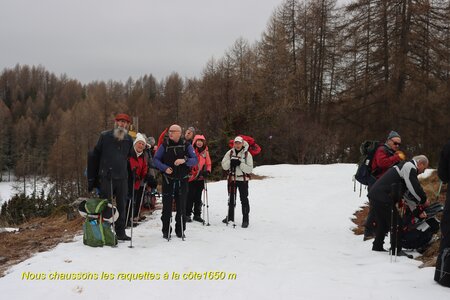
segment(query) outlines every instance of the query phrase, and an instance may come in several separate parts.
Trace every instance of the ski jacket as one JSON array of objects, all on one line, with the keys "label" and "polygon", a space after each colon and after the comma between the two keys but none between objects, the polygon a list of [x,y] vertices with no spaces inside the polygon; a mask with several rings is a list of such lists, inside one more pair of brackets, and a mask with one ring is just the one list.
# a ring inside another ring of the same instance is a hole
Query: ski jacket
[{"label": "ski jacket", "polygon": [[230,162],[232,157],[238,157],[240,161],[240,165],[236,167],[235,173],[237,181],[245,181],[250,179],[249,175],[253,172],[253,160],[252,156],[248,151],[248,146],[249,148],[248,142],[244,141],[243,149],[236,154],[235,148],[230,149],[224,156],[221,163],[223,170],[230,172]]},{"label": "ski jacket", "polygon": [[128,171],[127,167],[128,159],[133,148],[133,142],[131,137],[127,133],[122,141],[118,141],[113,134],[113,130],[102,132],[96,145],[92,153],[92,160],[94,165],[98,166],[97,176],[101,178],[110,178],[110,168],[112,172],[112,179],[128,179]]},{"label": "ski jacket", "polygon": [[[190,168],[198,163],[197,157],[191,144],[185,143],[184,139],[180,139],[177,143],[169,139],[169,140],[160,145],[154,157],[153,161],[156,167],[162,172],[169,178],[174,179],[183,179],[188,177]],[[185,159],[186,163],[175,167],[174,163],[176,159]],[[169,175],[164,172],[169,168],[169,167],[173,169],[173,173]]]},{"label": "ski jacket", "polygon": [[423,190],[417,177],[418,176],[417,169],[417,163],[413,160],[405,162],[402,162],[397,165],[392,167],[379,179],[374,184],[368,194],[369,199],[378,203],[391,204],[396,200],[391,197],[392,184],[397,184],[399,187],[399,195],[402,196],[408,191],[408,198],[414,201],[418,204],[424,204],[428,198]]},{"label": "ski jacket", "polygon": [[372,174],[377,180],[391,167],[401,161],[400,157],[396,154],[394,150],[388,147],[389,146],[385,144],[379,146],[376,151],[373,158],[371,166]]},{"label": "ski jacket", "polygon": [[198,139],[202,139],[206,142],[206,141],[203,135],[196,135],[194,139],[193,140],[194,149],[198,162],[197,164],[192,167],[190,173],[189,182],[196,180],[204,180],[203,176],[200,176],[200,172],[205,170],[209,172],[211,172],[211,165],[212,167],[211,159],[209,153],[208,148],[205,144],[203,148],[204,149],[200,149],[195,146]]},{"label": "ski jacket", "polygon": [[133,150],[131,155],[129,159],[129,163],[128,167],[129,173],[129,187],[133,186],[133,169],[135,178],[134,176],[135,181],[134,185],[134,189],[137,190],[139,189],[141,185],[146,179],[148,171],[148,163],[145,157],[145,155],[143,152],[139,157],[137,154],[135,150]]}]

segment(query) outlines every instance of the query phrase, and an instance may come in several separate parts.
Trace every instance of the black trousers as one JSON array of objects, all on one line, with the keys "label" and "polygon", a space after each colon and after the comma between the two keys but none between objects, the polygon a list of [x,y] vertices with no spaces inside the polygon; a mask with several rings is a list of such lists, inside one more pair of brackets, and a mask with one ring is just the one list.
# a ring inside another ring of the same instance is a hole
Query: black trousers
[{"label": "black trousers", "polygon": [[172,203],[175,198],[176,204],[176,210],[177,208],[175,219],[175,230],[177,233],[181,233],[181,220],[183,223],[183,229],[186,230],[186,222],[185,218],[186,206],[187,191],[188,187],[187,179],[171,179],[164,176],[163,180],[162,189],[163,194],[162,197],[163,206],[161,219],[162,223],[162,229],[163,233],[169,232],[170,224],[170,220],[172,216]]},{"label": "black trousers", "polygon": [[[376,222],[375,217],[369,201],[369,209],[368,213],[367,218],[364,225],[365,227],[365,234],[370,234],[375,232],[375,230]],[[370,177],[372,178],[372,181],[369,182],[367,191],[369,192],[376,180],[374,177]]]},{"label": "black trousers", "polygon": [[[126,220],[128,197],[127,198],[128,190],[128,179],[112,179],[112,195],[115,196],[117,211],[118,209],[119,217],[115,224],[115,228],[116,234],[120,236],[125,234]],[[100,197],[108,199],[111,201],[111,181],[105,177],[100,180]]]},{"label": "black trousers", "polygon": [[440,225],[441,230],[441,234],[440,251],[441,252],[446,248],[450,248],[450,189],[448,189],[447,192],[446,200],[442,217]]},{"label": "black trousers", "polygon": [[[373,249],[379,250],[383,248],[384,240],[386,233],[391,232],[390,237],[391,250],[397,249],[397,252],[401,251],[402,247],[402,221],[398,211],[396,207],[391,204],[376,202],[378,201],[371,201],[371,205],[375,218],[377,225],[375,228],[375,238],[373,244]],[[391,217],[392,219],[392,228],[391,225]]]},{"label": "black trousers", "polygon": [[189,181],[188,193],[186,211],[186,216],[190,216],[193,212],[194,216],[201,216],[202,202],[202,198],[201,200],[203,189],[204,191],[204,180],[195,180],[190,182]]},{"label": "black trousers", "polygon": [[240,198],[242,209],[242,215],[248,215],[250,210],[249,202],[248,197],[248,181],[234,181],[230,180],[228,183],[228,191],[229,195],[228,208],[228,219],[234,221],[234,214],[236,203],[236,199],[237,191],[239,191]]}]

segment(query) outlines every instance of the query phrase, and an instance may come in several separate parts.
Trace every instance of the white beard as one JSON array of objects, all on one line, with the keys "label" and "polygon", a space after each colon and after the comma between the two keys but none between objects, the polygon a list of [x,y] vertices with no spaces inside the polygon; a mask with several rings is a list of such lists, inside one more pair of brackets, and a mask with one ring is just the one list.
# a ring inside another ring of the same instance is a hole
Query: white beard
[{"label": "white beard", "polygon": [[120,141],[122,141],[125,137],[128,132],[126,128],[117,126],[114,129],[113,134],[116,139]]}]

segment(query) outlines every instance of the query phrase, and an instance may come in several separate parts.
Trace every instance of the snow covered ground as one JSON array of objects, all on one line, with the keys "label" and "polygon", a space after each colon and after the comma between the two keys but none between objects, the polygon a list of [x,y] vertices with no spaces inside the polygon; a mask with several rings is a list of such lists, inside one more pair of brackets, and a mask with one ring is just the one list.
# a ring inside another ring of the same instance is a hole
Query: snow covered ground
[{"label": "snow covered ground", "polygon": [[[286,165],[256,167],[255,174],[271,176],[264,180],[250,181],[250,225],[248,229],[228,227],[220,222],[226,214],[226,182],[209,183],[210,220],[211,226],[203,226],[199,223],[188,223],[185,242],[175,237],[169,243],[162,238],[159,212],[134,230],[134,249],[128,248],[129,243],[120,243],[117,248],[91,248],[83,245],[81,236],[77,236],[74,243],[61,244],[51,251],[38,254],[10,269],[7,275],[0,279],[0,291],[10,299],[123,299],[136,297],[150,299],[404,299],[447,299],[450,294],[450,290],[433,283],[434,268],[419,269],[420,262],[401,257],[391,264],[388,254],[371,252],[371,241],[363,242],[362,237],[353,235],[351,217],[355,210],[366,201],[353,192],[352,176],[355,171],[355,165]],[[80,276],[98,276],[87,280],[62,280],[60,274],[76,273]],[[240,206],[238,202],[237,225],[241,223]],[[143,277],[128,280],[126,275]],[[106,279],[103,274],[113,275],[114,279]],[[30,279],[41,274],[41,279]]]}]

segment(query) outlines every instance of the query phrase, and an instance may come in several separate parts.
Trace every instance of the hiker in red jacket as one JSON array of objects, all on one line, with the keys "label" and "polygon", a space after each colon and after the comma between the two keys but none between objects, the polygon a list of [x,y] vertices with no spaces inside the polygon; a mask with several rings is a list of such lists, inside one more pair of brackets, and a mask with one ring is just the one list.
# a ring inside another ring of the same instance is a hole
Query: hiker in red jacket
[{"label": "hiker in red jacket", "polygon": [[204,221],[201,217],[202,202],[201,195],[202,197],[202,192],[205,186],[205,180],[211,172],[211,161],[205,137],[202,135],[196,135],[193,140],[193,145],[198,161],[197,165],[193,166],[190,171],[188,192],[186,212],[186,222],[192,222],[191,213],[194,213],[193,220],[203,223]]},{"label": "hiker in red jacket", "polygon": [[[372,172],[373,182],[369,183],[368,188],[369,193],[371,188],[376,181],[391,167],[399,163],[401,161],[406,159],[405,154],[401,151],[399,151],[401,144],[401,138],[399,134],[395,131],[391,131],[388,136],[386,142],[378,147],[376,151],[372,160],[371,168]],[[367,240],[373,238],[375,233],[375,225],[376,227],[375,218],[373,212],[369,205],[369,212],[365,223],[364,240]]]},{"label": "hiker in red jacket", "polygon": [[[146,139],[144,135],[140,133],[137,133],[135,141],[134,140],[133,150],[130,156],[128,164],[128,169],[129,173],[128,180],[128,199],[130,199],[129,207],[132,202],[133,190],[134,188],[134,199],[133,214],[134,218],[133,222],[137,224],[139,220],[139,216],[138,215],[141,197],[144,190],[145,181],[147,180],[148,168],[148,163],[144,153],[146,146]],[[130,223],[131,219],[131,212],[129,208],[127,214],[128,212],[129,219],[126,221]],[[133,179],[134,181],[134,187],[133,184]]]}]

